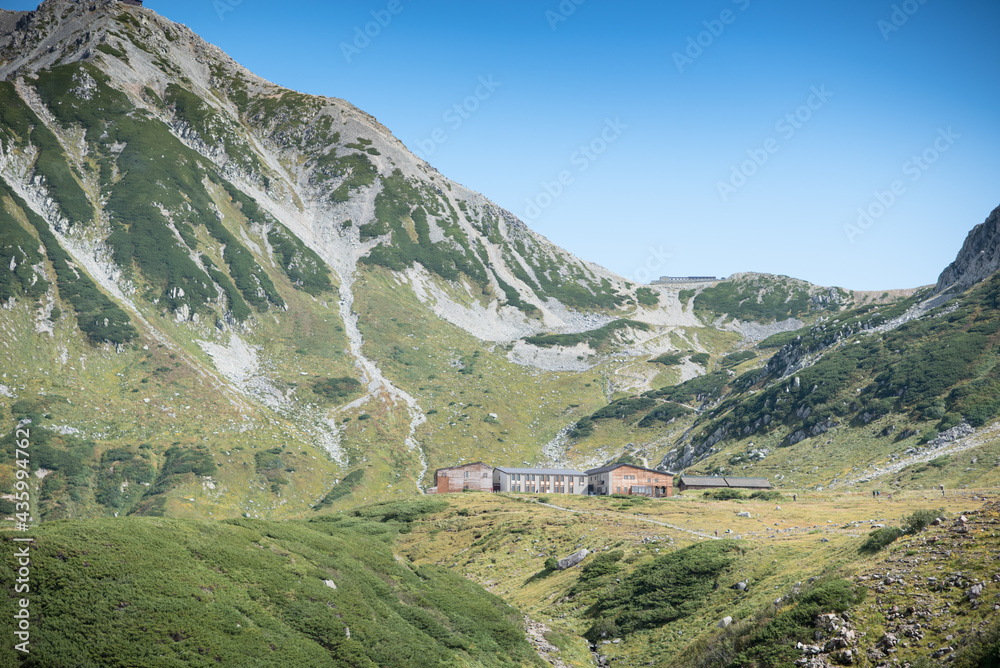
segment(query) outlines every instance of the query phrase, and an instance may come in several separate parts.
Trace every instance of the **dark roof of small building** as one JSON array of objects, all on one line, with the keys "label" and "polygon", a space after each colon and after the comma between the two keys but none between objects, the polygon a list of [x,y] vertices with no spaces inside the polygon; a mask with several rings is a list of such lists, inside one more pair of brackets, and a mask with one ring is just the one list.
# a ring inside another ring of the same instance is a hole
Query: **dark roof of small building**
[{"label": "dark roof of small building", "polygon": [[482,462],[474,462],[454,466],[441,468],[436,470],[437,472],[455,469],[459,469],[468,467],[473,466],[483,466],[489,468],[494,468],[490,465],[486,464]]},{"label": "dark roof of small building", "polygon": [[679,476],[679,484],[687,486],[698,486],[729,487],[729,485],[726,478],[720,477],[694,476]]},{"label": "dark roof of small building", "polygon": [[730,487],[757,488],[770,488],[771,486],[767,479],[763,478],[742,478],[726,477],[725,479]]},{"label": "dark roof of small building", "polygon": [[510,474],[529,474],[552,475],[568,475],[581,476],[585,475],[582,471],[570,469],[527,468],[495,467],[495,470],[504,472]]},{"label": "dark roof of small building", "polygon": [[652,469],[634,464],[619,463],[609,465],[592,469],[585,471],[586,475],[595,475],[611,471],[625,466],[661,475],[671,475],[669,472]]}]

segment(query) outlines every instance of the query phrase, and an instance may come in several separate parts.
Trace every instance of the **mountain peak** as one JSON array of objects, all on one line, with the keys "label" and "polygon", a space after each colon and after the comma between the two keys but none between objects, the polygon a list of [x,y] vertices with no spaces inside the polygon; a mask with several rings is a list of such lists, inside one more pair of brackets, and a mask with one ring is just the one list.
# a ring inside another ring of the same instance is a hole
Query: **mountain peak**
[{"label": "mountain peak", "polygon": [[971,230],[956,259],[941,274],[935,288],[935,295],[950,290],[961,292],[986,279],[1000,269],[1000,207],[996,207],[986,220]]}]

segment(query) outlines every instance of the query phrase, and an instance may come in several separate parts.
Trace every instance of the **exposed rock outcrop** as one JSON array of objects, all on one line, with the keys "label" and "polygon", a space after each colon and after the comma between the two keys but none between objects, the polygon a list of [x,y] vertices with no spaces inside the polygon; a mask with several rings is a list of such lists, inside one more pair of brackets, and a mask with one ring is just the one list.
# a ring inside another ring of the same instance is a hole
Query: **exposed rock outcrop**
[{"label": "exposed rock outcrop", "polygon": [[985,222],[975,227],[969,234],[955,261],[942,272],[935,288],[935,295],[946,291],[961,292],[990,276],[1000,269],[1000,206],[989,215]]}]

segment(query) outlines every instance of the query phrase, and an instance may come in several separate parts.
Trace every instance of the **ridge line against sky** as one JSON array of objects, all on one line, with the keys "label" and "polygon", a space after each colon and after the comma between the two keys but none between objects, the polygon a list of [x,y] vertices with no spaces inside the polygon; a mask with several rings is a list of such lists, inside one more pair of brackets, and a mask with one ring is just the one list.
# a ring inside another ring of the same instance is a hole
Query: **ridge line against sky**
[{"label": "ridge line against sky", "polygon": [[[303,0],[283,12],[260,0],[147,0],[146,6],[187,26],[261,77],[295,90],[344,99],[370,113],[443,174],[487,196],[572,253],[640,282],[663,275],[726,275],[743,270],[782,274],[863,291],[928,285],[953,260],[968,232],[1000,203],[1000,113],[1000,5],[982,0],[923,0],[805,3],[788,0],[722,0],[694,3],[517,0],[492,4],[387,0],[332,3]],[[36,3],[2,0],[3,9],[32,10]]]}]

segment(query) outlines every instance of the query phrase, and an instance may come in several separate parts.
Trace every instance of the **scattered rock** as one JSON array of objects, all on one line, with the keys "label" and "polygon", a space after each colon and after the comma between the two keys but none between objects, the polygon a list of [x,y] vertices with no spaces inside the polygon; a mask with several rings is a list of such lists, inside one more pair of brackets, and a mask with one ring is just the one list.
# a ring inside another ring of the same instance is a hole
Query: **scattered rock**
[{"label": "scattered rock", "polygon": [[558,560],[557,567],[560,570],[564,570],[582,562],[590,553],[588,549],[583,549],[565,558]]}]

